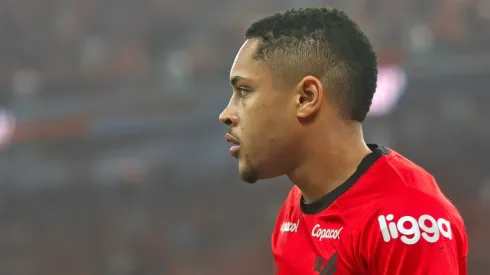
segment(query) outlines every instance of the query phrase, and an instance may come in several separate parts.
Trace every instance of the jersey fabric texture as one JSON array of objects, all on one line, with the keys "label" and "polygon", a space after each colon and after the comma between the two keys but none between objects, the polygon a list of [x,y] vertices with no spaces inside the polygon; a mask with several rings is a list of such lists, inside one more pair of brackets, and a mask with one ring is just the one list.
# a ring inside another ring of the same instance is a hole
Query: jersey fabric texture
[{"label": "jersey fabric texture", "polygon": [[275,267],[275,274],[280,275],[425,275],[466,275],[468,246],[463,220],[457,210],[441,191],[433,177],[427,172],[391,149],[369,144],[372,153],[366,156],[359,165],[356,172],[343,184],[314,203],[308,204],[304,203],[300,190],[294,186],[280,209],[272,237],[272,249]]}]

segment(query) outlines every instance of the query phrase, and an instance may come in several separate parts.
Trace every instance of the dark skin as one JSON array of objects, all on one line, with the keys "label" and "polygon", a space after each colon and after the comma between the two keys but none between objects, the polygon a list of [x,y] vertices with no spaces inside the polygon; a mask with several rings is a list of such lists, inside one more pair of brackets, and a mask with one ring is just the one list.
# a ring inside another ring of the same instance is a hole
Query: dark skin
[{"label": "dark skin", "polygon": [[362,158],[371,152],[363,139],[361,123],[347,120],[341,117],[337,107],[329,98],[328,93],[319,79],[310,75],[304,76],[295,84],[286,86],[276,82],[281,80],[274,77],[267,64],[253,58],[260,41],[256,39],[248,39],[243,45],[237,55],[231,69],[230,78],[233,89],[233,93],[228,105],[219,116],[220,121],[229,127],[227,140],[237,145],[232,153],[238,160],[239,172],[242,180],[253,183],[261,179],[268,179],[286,175],[302,191],[304,199],[308,202],[317,200],[343,183],[356,169]]}]

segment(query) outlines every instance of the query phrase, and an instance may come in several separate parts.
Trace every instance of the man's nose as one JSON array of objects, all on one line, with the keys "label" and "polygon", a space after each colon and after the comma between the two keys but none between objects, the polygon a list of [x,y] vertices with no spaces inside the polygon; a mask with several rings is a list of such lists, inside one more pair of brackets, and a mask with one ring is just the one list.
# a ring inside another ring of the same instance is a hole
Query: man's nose
[{"label": "man's nose", "polygon": [[232,111],[230,107],[231,106],[227,106],[221,113],[219,116],[219,121],[223,124],[230,127],[232,126],[236,126],[236,125],[238,121],[238,117],[235,112]]}]

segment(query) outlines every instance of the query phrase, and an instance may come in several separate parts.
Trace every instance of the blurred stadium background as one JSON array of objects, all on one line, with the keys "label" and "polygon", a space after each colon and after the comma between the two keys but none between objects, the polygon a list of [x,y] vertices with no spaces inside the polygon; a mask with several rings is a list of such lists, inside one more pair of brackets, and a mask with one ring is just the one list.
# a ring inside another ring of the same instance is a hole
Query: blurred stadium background
[{"label": "blurred stadium background", "polygon": [[182,0],[0,0],[0,275],[100,275],[272,274],[269,238],[276,212],[291,185],[284,179],[270,181],[251,187],[238,181],[235,162],[229,156],[223,137],[225,130],[218,122],[217,116],[227,102],[230,92],[228,74],[233,57],[243,41],[244,31],[253,20],[278,9],[328,4],[343,8],[362,26],[374,43],[380,58],[379,90],[366,129],[367,140],[388,145],[419,163],[436,176],[442,188],[460,209],[466,222],[470,239],[469,275],[490,275],[490,0],[210,0],[204,1]]}]

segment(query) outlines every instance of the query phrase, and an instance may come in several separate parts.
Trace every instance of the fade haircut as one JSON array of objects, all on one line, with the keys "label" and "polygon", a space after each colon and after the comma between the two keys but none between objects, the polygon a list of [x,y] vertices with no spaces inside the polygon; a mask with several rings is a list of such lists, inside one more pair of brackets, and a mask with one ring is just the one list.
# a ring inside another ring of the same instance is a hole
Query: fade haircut
[{"label": "fade haircut", "polygon": [[334,8],[323,7],[319,8],[311,8],[291,9],[273,14],[257,21],[250,26],[246,33],[246,39],[259,39],[260,43],[254,59],[264,62],[271,70],[276,80],[281,83],[292,84],[296,83],[306,76],[311,75],[319,79],[326,88],[328,96],[332,99],[345,119],[362,122],[369,111],[374,93],[376,89],[377,75],[377,57],[368,39],[358,26],[344,12]]}]

